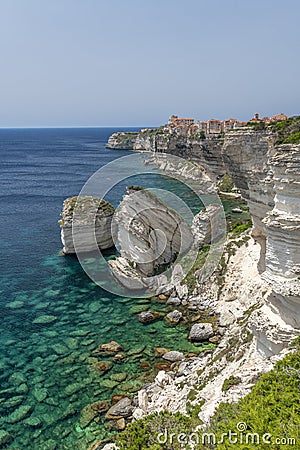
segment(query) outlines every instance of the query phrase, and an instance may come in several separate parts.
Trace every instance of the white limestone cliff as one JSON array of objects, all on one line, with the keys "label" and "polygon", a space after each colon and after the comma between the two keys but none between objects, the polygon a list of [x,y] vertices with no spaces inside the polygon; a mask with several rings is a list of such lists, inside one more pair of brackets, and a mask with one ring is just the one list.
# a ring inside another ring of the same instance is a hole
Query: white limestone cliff
[{"label": "white limestone cliff", "polygon": [[118,242],[121,256],[109,262],[114,276],[125,286],[132,289],[141,288],[151,284],[151,277],[155,275],[157,270],[172,263],[179,254],[185,254],[192,245],[193,237],[188,223],[175,211],[171,209],[160,199],[148,190],[131,187],[128,190],[114,216],[115,227],[117,234],[116,238]]},{"label": "white limestone cliff", "polygon": [[[114,210],[113,206],[109,203],[99,198],[87,196],[79,197],[75,196],[66,199],[63,204],[63,208],[59,222],[61,229],[61,239],[63,246],[63,254],[70,254],[90,252],[95,250],[95,242],[100,249],[104,250],[114,246],[112,235],[111,226]],[[93,235],[90,234],[93,230]]]}]

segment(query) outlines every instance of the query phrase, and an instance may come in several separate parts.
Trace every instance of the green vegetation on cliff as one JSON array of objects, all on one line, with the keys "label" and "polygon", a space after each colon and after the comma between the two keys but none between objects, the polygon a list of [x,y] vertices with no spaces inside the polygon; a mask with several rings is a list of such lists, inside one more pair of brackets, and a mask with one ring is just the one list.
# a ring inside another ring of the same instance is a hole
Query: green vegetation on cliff
[{"label": "green vegetation on cliff", "polygon": [[[267,450],[293,449],[300,448],[300,432],[299,428],[300,418],[300,338],[293,342],[293,351],[275,365],[274,369],[266,374],[262,375],[249,394],[235,403],[221,403],[207,427],[197,433],[200,443],[195,446],[195,450],[213,449],[218,450],[250,450],[254,449]],[[182,432],[189,436],[200,422],[197,416],[200,404],[189,408],[189,417],[178,413],[172,414],[166,411],[159,413],[152,414],[127,426],[126,430],[118,435],[117,444],[121,450],[130,448],[132,450],[169,450],[190,449],[188,445],[180,445],[176,437]],[[169,437],[174,432],[173,443],[159,443],[157,439],[158,433],[164,433],[166,429]],[[223,390],[227,391],[240,381],[232,376],[223,386]],[[228,436],[230,431],[237,434],[232,436],[231,443]],[[210,444],[206,441],[210,435]],[[206,438],[205,443],[201,443],[203,438]],[[233,440],[238,435],[238,441]]]},{"label": "green vegetation on cliff", "polygon": [[229,193],[233,192],[233,191],[235,187],[234,181],[232,179],[228,174],[224,174],[220,181],[218,185],[219,190],[223,192],[229,192]]},{"label": "green vegetation on cliff", "polygon": [[248,122],[246,126],[251,126],[253,129],[258,131],[263,130],[267,130],[271,131],[275,134],[276,138],[276,145],[292,143],[296,143],[296,144],[300,143],[300,116],[294,116],[296,117],[291,117],[286,120],[279,121],[273,122],[275,123],[268,124],[264,122]]},{"label": "green vegetation on cliff", "polygon": [[277,144],[296,143],[300,143],[300,115],[295,117],[291,117],[284,121],[278,121],[273,124],[269,125],[268,129],[269,128],[276,133],[277,137],[276,145]]}]

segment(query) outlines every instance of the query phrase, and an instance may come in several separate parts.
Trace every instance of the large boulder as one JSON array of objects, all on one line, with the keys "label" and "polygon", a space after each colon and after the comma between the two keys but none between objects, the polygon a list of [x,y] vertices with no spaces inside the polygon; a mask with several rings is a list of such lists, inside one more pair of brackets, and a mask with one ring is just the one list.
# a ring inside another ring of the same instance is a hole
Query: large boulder
[{"label": "large boulder", "polygon": [[[178,254],[185,254],[193,244],[193,237],[189,225],[180,214],[168,207],[168,205],[150,191],[137,187],[131,187],[127,188],[128,193],[124,197],[114,216],[114,229],[117,229],[117,236],[120,248],[120,253],[121,257],[116,260],[109,261],[113,274],[122,284],[126,285],[126,277],[137,278],[150,277],[156,274],[161,268],[165,268],[175,260]],[[132,270],[132,275],[127,264],[126,266],[124,259],[128,262]],[[122,258],[121,264],[117,261]]]},{"label": "large boulder", "polygon": [[144,324],[148,324],[153,322],[159,319],[161,316],[159,313],[150,311],[144,311],[138,314],[138,319],[140,322]]},{"label": "large boulder", "polygon": [[166,353],[161,357],[164,359],[168,361],[173,362],[180,361],[184,359],[184,356],[182,352],[176,351],[171,351]]},{"label": "large boulder", "polygon": [[193,341],[197,342],[206,341],[214,335],[212,334],[214,334],[212,325],[209,323],[197,323],[192,326],[192,327],[190,331],[189,338],[192,342]]},{"label": "large boulder", "polygon": [[182,318],[183,314],[179,311],[178,310],[174,310],[166,315],[166,319],[171,323],[178,324]]},{"label": "large boulder", "polygon": [[133,406],[131,401],[129,397],[125,397],[111,407],[107,412],[105,416],[106,419],[112,419],[116,420],[122,418],[130,417],[133,411]]}]

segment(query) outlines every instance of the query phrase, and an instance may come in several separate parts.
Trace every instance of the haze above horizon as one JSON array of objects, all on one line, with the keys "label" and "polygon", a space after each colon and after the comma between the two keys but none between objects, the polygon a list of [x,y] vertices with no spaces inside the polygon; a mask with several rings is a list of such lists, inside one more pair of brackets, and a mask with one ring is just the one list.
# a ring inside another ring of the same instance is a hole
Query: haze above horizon
[{"label": "haze above horizon", "polygon": [[142,2],[135,0],[90,0],[83,2],[76,0],[53,0],[49,2],[34,0],[2,0],[0,19],[0,45],[2,60],[1,80],[0,127],[84,127],[88,126],[113,127],[157,126],[166,123],[171,114],[203,120],[235,117],[241,120],[248,120],[258,111],[262,117],[282,112],[290,116],[299,113],[300,95],[298,86],[300,64],[298,57],[300,3],[296,0],[272,0],[245,2],[234,0],[209,2],[201,0],[191,0],[185,3],[178,0]]}]

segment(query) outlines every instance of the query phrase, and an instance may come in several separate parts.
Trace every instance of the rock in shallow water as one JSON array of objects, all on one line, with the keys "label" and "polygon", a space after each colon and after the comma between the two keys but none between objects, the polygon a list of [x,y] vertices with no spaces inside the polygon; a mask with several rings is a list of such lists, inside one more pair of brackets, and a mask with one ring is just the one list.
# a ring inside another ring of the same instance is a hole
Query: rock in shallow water
[{"label": "rock in shallow water", "polygon": [[178,310],[174,310],[166,315],[166,319],[170,322],[175,324],[179,323],[182,318],[183,314],[179,311]]},{"label": "rock in shallow water", "polygon": [[101,362],[96,362],[92,367],[103,374],[107,372],[113,367],[113,363],[110,361],[99,361]]},{"label": "rock in shallow water", "polygon": [[48,392],[46,388],[39,387],[35,387],[34,392],[33,390],[33,395],[38,402],[43,402],[47,397],[48,396]]},{"label": "rock in shallow water", "polygon": [[34,319],[32,323],[34,324],[43,325],[49,324],[57,320],[56,316],[52,315],[42,315],[35,319]]},{"label": "rock in shallow water", "polygon": [[7,444],[11,439],[11,436],[9,432],[8,434],[8,432],[4,430],[0,430],[0,446]]},{"label": "rock in shallow water", "polygon": [[105,401],[100,401],[88,405],[82,410],[79,422],[81,428],[85,428],[86,427],[97,417],[103,413],[108,410],[108,403]]},{"label": "rock in shallow water", "polygon": [[190,331],[189,338],[192,341],[199,342],[207,340],[211,337],[213,336],[213,328],[211,324],[209,323],[198,323],[193,325]]},{"label": "rock in shallow water", "polygon": [[109,409],[105,416],[106,419],[118,419],[128,417],[132,414],[133,408],[130,398],[126,397],[125,397],[118,402]]},{"label": "rock in shallow water", "polygon": [[92,353],[97,354],[111,356],[121,351],[122,350],[122,346],[120,344],[115,341],[111,341],[111,342],[104,344],[101,345]]},{"label": "rock in shallow water", "polygon": [[161,357],[164,359],[168,361],[175,362],[175,361],[179,361],[184,359],[184,356],[182,352],[176,351],[171,351],[166,353]]},{"label": "rock in shallow water", "polygon": [[127,377],[127,373],[123,372],[124,373],[120,373],[112,374],[110,378],[114,381],[120,382],[124,381]]},{"label": "rock in shallow water", "polygon": [[18,300],[11,302],[5,305],[7,308],[12,309],[18,309],[22,307],[23,307],[24,303],[23,301],[16,301]]},{"label": "rock in shallow water", "polygon": [[152,323],[162,317],[161,316],[159,313],[150,311],[144,311],[139,314],[138,315],[138,319],[141,323],[146,324]]},{"label": "rock in shallow water", "polygon": [[29,405],[23,405],[25,406],[21,406],[14,411],[8,416],[7,415],[6,421],[11,424],[17,423],[18,422],[22,420],[30,414],[32,410],[32,407]]}]

